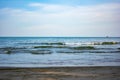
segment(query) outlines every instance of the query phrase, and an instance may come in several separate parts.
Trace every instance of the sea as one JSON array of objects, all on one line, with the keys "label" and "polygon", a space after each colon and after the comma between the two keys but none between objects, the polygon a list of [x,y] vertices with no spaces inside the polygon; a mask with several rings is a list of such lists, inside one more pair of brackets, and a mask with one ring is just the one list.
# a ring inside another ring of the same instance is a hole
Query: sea
[{"label": "sea", "polygon": [[120,37],[0,37],[0,67],[71,67],[90,66],[120,66]]}]

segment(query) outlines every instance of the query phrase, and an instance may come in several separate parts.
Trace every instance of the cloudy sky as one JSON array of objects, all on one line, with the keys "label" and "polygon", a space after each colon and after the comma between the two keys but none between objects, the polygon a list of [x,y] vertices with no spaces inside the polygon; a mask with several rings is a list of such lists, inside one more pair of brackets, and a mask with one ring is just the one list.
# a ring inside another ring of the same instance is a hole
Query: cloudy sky
[{"label": "cloudy sky", "polygon": [[114,37],[119,36],[120,38],[120,0],[0,0],[0,36],[69,36],[90,37],[90,36],[94,37],[107,36],[112,36]]}]

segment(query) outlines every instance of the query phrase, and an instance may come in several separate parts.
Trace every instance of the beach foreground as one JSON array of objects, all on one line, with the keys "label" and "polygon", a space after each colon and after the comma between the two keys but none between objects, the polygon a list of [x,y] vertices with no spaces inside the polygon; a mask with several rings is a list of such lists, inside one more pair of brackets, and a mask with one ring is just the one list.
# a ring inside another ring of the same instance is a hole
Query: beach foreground
[{"label": "beach foreground", "polygon": [[119,65],[118,67],[109,67],[105,66],[107,67],[56,67],[52,68],[54,67],[46,68],[0,68],[0,80],[120,80],[120,69]]}]

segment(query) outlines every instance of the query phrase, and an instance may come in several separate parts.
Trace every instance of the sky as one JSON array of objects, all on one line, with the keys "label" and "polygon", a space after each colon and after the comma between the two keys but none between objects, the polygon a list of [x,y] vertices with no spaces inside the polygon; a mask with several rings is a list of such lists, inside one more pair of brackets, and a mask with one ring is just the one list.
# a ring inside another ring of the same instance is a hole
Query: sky
[{"label": "sky", "polygon": [[66,37],[64,36],[71,37],[103,37],[107,36],[116,37],[120,37],[120,0],[0,0],[0,36],[32,36],[51,37]]}]

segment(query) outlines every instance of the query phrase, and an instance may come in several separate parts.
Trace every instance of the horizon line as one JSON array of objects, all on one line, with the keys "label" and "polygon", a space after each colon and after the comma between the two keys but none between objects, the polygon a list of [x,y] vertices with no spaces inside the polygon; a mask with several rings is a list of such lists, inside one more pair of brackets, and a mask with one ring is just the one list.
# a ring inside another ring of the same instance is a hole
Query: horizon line
[{"label": "horizon line", "polygon": [[107,37],[105,38],[114,37],[120,37],[120,36],[0,36],[1,37]]}]

